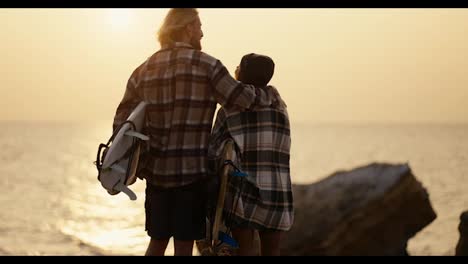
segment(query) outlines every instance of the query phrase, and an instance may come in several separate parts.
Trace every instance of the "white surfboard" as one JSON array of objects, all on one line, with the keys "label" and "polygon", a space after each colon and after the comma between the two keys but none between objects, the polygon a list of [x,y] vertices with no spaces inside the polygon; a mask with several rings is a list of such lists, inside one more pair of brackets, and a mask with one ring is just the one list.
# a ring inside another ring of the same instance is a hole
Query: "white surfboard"
[{"label": "white surfboard", "polygon": [[[137,196],[128,186],[136,182],[136,170],[138,165],[141,146],[141,140],[149,140],[149,137],[140,133],[144,124],[145,116],[145,111],[147,103],[141,102],[132,112],[124,123],[118,128],[114,132],[111,138],[107,144],[101,144],[98,151],[98,155],[96,163],[99,173],[98,179],[110,195],[115,195],[121,192],[125,193],[132,200],[136,200]],[[106,149],[101,158],[101,151],[104,146]]]}]

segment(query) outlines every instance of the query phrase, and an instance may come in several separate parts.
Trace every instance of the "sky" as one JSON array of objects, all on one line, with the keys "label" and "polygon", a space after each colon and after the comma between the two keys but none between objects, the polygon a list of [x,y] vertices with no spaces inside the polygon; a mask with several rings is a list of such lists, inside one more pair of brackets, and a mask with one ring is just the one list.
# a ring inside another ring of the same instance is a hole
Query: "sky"
[{"label": "sky", "polygon": [[[468,9],[311,9],[204,9],[199,9],[204,35],[202,41],[203,51],[221,60],[232,75],[243,55],[253,52],[271,56],[276,64],[275,74],[270,84],[277,88],[288,105],[290,121],[300,123],[468,123],[468,36],[465,32],[468,27]],[[134,69],[159,49],[156,33],[168,9],[0,9],[0,73],[0,120],[51,121],[112,121],[116,109],[123,95],[128,78]]]}]

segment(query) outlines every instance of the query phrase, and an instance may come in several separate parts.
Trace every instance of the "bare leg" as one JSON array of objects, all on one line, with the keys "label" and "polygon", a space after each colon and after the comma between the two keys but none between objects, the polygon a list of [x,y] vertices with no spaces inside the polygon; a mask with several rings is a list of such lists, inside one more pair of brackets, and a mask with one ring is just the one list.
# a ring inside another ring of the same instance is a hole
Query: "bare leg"
[{"label": "bare leg", "polygon": [[194,240],[175,240],[174,238],[174,248],[175,250],[174,255],[177,256],[192,256]]},{"label": "bare leg", "polygon": [[280,254],[280,246],[282,231],[273,231],[267,230],[269,231],[263,231],[259,232],[261,244],[261,256],[279,256]]},{"label": "bare leg", "polygon": [[234,229],[232,232],[234,238],[239,244],[238,256],[251,256],[255,255],[255,253],[253,243],[254,235],[254,231],[253,229],[241,228],[237,228],[239,229]]},{"label": "bare leg", "polygon": [[145,256],[164,256],[169,240],[170,239],[160,240],[159,240],[151,238],[150,242],[146,251]]}]

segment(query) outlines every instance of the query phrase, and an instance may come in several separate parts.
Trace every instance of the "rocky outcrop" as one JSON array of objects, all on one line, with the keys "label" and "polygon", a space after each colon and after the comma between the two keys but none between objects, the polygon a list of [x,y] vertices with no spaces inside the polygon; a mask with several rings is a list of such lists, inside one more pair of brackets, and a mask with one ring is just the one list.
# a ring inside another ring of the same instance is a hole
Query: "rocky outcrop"
[{"label": "rocky outcrop", "polygon": [[281,251],[281,255],[407,255],[407,241],[436,218],[436,214],[431,205],[427,191],[412,173],[408,165],[404,164],[380,164],[374,163],[354,170],[337,172],[321,181],[310,185],[293,185],[295,213],[295,221],[291,230],[285,233]]},{"label": "rocky outcrop", "polygon": [[468,211],[466,211],[461,214],[460,219],[460,223],[458,229],[460,233],[460,237],[456,247],[456,253],[455,251],[456,256],[468,256]]}]

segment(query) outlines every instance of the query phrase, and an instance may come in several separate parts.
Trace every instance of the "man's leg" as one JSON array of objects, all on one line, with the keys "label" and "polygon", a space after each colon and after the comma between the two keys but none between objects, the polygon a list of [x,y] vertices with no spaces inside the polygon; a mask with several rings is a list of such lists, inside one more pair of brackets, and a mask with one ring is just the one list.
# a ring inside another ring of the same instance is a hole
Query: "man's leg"
[{"label": "man's leg", "polygon": [[172,235],[171,230],[171,208],[173,207],[172,202],[171,192],[167,190],[157,189],[147,182],[146,192],[145,209],[146,219],[145,228],[151,239],[145,254],[147,256],[164,256],[169,240]]},{"label": "man's leg", "polygon": [[177,256],[192,256],[193,249],[193,245],[194,241],[192,240],[175,240],[174,238],[174,248],[175,250],[174,255]]},{"label": "man's leg", "polygon": [[151,238],[150,242],[146,251],[145,256],[164,256],[169,240],[169,239],[160,240]]},{"label": "man's leg", "polygon": [[259,233],[261,244],[261,256],[279,256],[280,254],[280,245],[282,233],[282,231],[274,230],[266,230],[264,231],[260,231]]},{"label": "man's leg", "polygon": [[175,216],[172,220],[172,224],[174,227],[174,254],[177,256],[192,256],[194,241],[205,237],[206,217],[206,201],[203,186],[203,182],[199,182],[191,185],[182,187],[175,191],[175,195],[173,196]]}]

